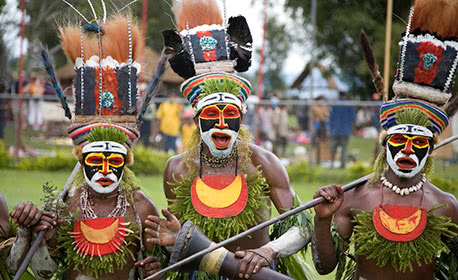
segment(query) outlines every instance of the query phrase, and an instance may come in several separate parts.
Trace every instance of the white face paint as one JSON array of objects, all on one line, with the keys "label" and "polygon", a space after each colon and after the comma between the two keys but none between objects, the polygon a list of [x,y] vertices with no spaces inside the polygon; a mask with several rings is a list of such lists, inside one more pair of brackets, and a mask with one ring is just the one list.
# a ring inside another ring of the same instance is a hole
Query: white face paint
[{"label": "white face paint", "polygon": [[107,141],[100,141],[87,144],[82,150],[83,154],[83,162],[82,162],[85,179],[87,184],[97,193],[106,194],[113,192],[119,185],[122,179],[125,163],[125,157],[127,153],[127,149],[119,143]]},{"label": "white face paint", "polygon": [[[389,166],[394,173],[398,176],[404,178],[411,178],[420,172],[424,167],[426,163],[429,154],[428,152],[420,161],[416,154],[412,154],[408,155],[400,151],[393,156],[390,148],[387,142],[386,149],[386,159]],[[402,159],[410,160],[416,163],[415,167],[411,168],[404,168],[400,165],[398,161]],[[429,146],[427,151],[429,152]]]},{"label": "white face paint", "polygon": [[[213,157],[222,158],[229,156],[232,150],[234,144],[238,136],[238,131],[236,131],[229,129],[219,129],[213,128],[205,132],[202,132],[202,129],[200,129],[203,142],[206,144],[210,151]],[[218,133],[222,133],[228,135],[226,136],[231,138],[228,145],[226,147],[222,148],[217,146],[217,143],[215,143],[213,135]]]},{"label": "white face paint", "polygon": [[[90,180],[88,177],[84,171],[84,173],[85,179],[87,184],[96,192],[102,194],[107,194],[113,192],[119,185],[123,175],[123,170],[122,172],[119,179],[118,178],[115,174],[111,173],[106,175],[106,176],[101,173],[96,173]],[[98,180],[110,180],[114,182],[107,186],[104,186],[96,181],[100,181]]]}]

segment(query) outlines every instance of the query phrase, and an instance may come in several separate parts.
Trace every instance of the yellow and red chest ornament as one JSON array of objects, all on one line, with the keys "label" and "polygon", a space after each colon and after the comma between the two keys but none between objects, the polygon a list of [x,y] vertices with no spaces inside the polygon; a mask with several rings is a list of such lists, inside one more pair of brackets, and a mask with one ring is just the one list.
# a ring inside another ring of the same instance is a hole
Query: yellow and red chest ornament
[{"label": "yellow and red chest ornament", "polygon": [[201,177],[197,176],[194,180],[191,186],[191,194],[192,204],[195,210],[201,215],[213,218],[226,218],[236,216],[244,210],[247,204],[248,198],[248,189],[245,176],[241,175],[234,176],[236,175],[222,174],[224,175],[210,175]]},{"label": "yellow and red chest ornament", "polygon": [[84,256],[90,255],[92,260],[92,256],[97,256],[100,258],[105,255],[112,253],[116,255],[118,251],[120,251],[123,244],[126,244],[125,239],[132,231],[126,227],[130,224],[125,221],[124,217],[108,217],[104,218],[86,219],[76,220],[73,231],[69,233],[74,240],[73,244],[77,254]]},{"label": "yellow and red chest ornament", "polygon": [[377,232],[385,239],[397,242],[404,242],[414,240],[420,236],[424,232],[427,222],[427,210],[423,207],[404,206],[400,205],[379,204],[374,208],[373,215],[373,224]]}]

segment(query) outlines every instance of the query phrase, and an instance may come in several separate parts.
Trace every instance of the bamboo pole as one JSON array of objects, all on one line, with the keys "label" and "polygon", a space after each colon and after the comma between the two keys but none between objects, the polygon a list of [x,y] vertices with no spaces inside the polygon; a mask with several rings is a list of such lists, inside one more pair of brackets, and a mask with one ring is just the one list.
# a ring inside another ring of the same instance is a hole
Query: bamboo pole
[{"label": "bamboo pole", "polygon": [[388,0],[387,3],[386,26],[385,43],[384,66],[384,88],[385,90],[383,96],[383,102],[387,102],[389,95],[389,91],[390,69],[390,52],[391,40],[392,18],[393,6],[393,2],[392,0]]}]

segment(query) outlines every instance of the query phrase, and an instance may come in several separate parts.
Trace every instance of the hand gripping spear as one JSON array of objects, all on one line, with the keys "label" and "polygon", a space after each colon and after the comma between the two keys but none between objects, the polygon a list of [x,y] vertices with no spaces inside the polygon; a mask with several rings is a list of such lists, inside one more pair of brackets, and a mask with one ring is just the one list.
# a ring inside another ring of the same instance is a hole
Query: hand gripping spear
[{"label": "hand gripping spear", "polygon": [[[257,231],[276,223],[300,212],[306,210],[315,206],[325,201],[321,196],[286,212],[270,220],[266,221],[251,228],[246,231],[232,237],[228,239],[218,243],[206,249],[192,255],[177,262],[176,263],[165,268],[144,279],[148,280],[173,270],[179,267],[205,255],[219,248],[226,246],[231,243],[244,237],[252,234]],[[342,187],[343,191],[345,192],[364,184],[371,178],[372,174],[367,175],[349,183],[343,186]],[[434,147],[437,149],[450,143],[456,140],[458,140],[458,136],[453,136],[442,141]]]},{"label": "hand gripping spear", "polygon": [[[13,279],[14,280],[19,280],[26,270],[33,256],[37,250],[39,245],[42,241],[45,235],[45,231],[40,231],[42,232],[39,232],[36,238],[32,244],[27,254],[18,270]],[[74,178],[79,170],[81,166],[80,162],[78,161],[75,166],[71,174],[68,178],[62,191],[58,194],[57,199],[64,199],[70,187],[73,182]]]}]

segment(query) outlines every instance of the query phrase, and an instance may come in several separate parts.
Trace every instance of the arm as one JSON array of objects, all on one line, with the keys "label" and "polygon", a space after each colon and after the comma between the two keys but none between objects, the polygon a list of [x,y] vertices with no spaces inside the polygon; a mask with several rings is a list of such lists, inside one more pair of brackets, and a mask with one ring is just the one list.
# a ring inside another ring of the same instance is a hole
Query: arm
[{"label": "arm", "polygon": [[251,145],[252,153],[252,161],[255,166],[260,166],[262,173],[270,187],[270,197],[277,210],[280,214],[292,208],[294,203],[294,192],[290,185],[288,174],[278,158],[274,154],[263,149],[255,145]]},{"label": "arm", "polygon": [[[136,191],[133,195],[136,210],[137,209],[138,214],[141,221],[143,230],[145,230],[146,227],[145,220],[146,222],[148,215],[157,216],[159,215],[156,207],[150,198],[149,198],[141,191]],[[153,247],[149,245],[146,241],[147,238],[149,238],[148,234],[144,231],[143,239],[146,249],[147,252],[152,252]]]},{"label": "arm", "polygon": [[[235,254],[236,258],[242,258],[239,273],[239,277],[249,278],[252,273],[256,273],[262,266],[268,266],[276,258],[290,255],[295,253],[305,246],[309,240],[307,236],[304,237],[298,227],[293,227],[279,238],[266,244],[262,247],[254,250],[238,251]],[[255,166],[260,166],[262,173],[270,187],[270,197],[279,213],[282,213],[292,208],[294,204],[294,193],[290,185],[288,174],[278,158],[273,154],[257,146],[252,145],[252,161]]]},{"label": "arm", "polygon": [[169,206],[173,203],[170,200],[176,199],[175,195],[172,191],[173,187],[170,183],[176,182],[175,181],[175,179],[179,179],[183,174],[184,176],[184,172],[180,170],[182,155],[172,156],[167,162],[166,165],[164,172],[163,183],[163,187],[166,198]]},{"label": "arm", "polygon": [[1,194],[0,195],[0,237],[5,236],[3,237],[7,237],[7,235],[10,229],[9,218],[8,214],[8,210],[6,202]]},{"label": "arm", "polygon": [[315,266],[318,272],[323,275],[332,272],[338,263],[338,258],[335,247],[332,240],[331,231],[331,223],[334,217],[334,221],[338,226],[338,231],[341,236],[346,237],[350,234],[352,229],[350,219],[348,215],[344,212],[347,207],[341,207],[344,200],[343,189],[339,186],[332,185],[320,189],[315,193],[314,198],[323,197],[325,201],[315,207],[314,230],[312,240],[312,253]]}]

